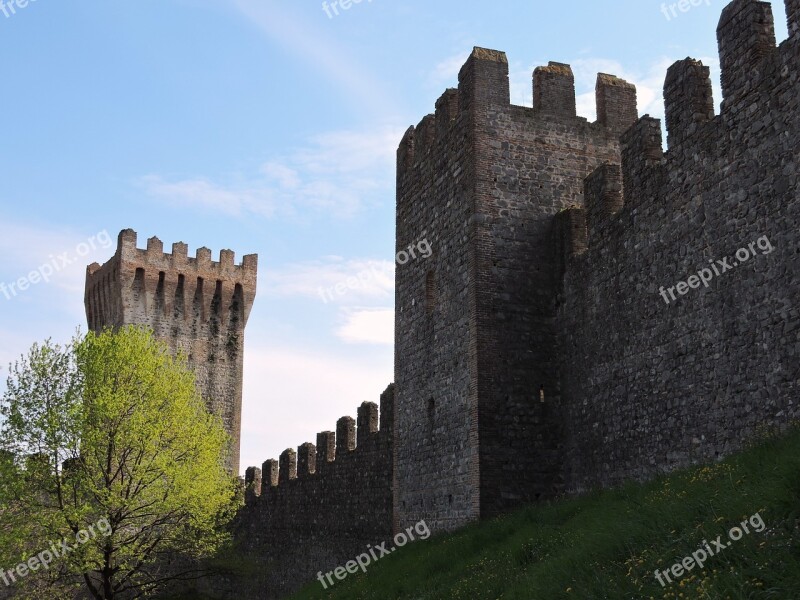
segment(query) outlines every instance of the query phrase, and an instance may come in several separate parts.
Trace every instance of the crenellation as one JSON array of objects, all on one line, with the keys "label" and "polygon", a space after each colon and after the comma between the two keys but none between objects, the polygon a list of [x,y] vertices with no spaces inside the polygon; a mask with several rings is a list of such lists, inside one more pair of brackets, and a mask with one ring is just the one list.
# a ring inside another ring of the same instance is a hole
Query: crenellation
[{"label": "crenellation", "polygon": [[341,418],[337,421],[336,434],[336,451],[337,459],[349,452],[353,451],[356,447],[356,425],[355,421],[352,417],[346,416]]},{"label": "crenellation", "polygon": [[[245,506],[237,517],[238,538],[242,545],[264,567],[255,581],[247,582],[253,597],[283,597],[320,571],[330,571],[364,550],[367,545],[390,539],[394,532],[391,525],[393,461],[392,430],[376,429],[377,421],[385,416],[376,414],[377,404],[366,402],[359,407],[359,426],[367,435],[359,432],[359,444],[354,449],[336,454],[336,435],[330,431],[317,434],[317,446],[307,442],[297,449],[297,478],[290,477],[294,452],[288,449],[281,455],[280,466],[273,460],[264,462],[260,498],[248,491]],[[338,421],[346,430],[341,436],[347,448],[348,435],[356,421],[344,417]],[[381,410],[390,406],[393,389],[391,384],[381,395]]]},{"label": "crenellation", "polygon": [[[357,408],[358,421],[348,416],[340,418],[337,422],[337,433],[329,431],[318,433],[316,437],[316,445],[309,442],[300,445],[296,453],[292,449],[288,449],[281,454],[280,461],[269,460],[263,463],[263,472],[265,478],[274,464],[280,464],[280,472],[284,472],[284,463],[293,452],[296,457],[296,479],[302,479],[304,475],[325,474],[326,470],[338,463],[337,458],[357,456],[374,452],[374,441],[380,436],[381,443],[390,442],[392,438],[391,421],[393,390],[394,385],[390,385],[381,395],[380,411],[377,404],[372,402],[365,402]],[[287,481],[282,475],[275,479],[275,487]],[[385,428],[379,428],[380,423],[385,424]],[[288,472],[292,472],[291,467],[287,467]]]},{"label": "crenellation", "polygon": [[182,242],[176,242],[172,244],[172,254],[173,264],[176,266],[180,266],[185,265],[188,261],[188,245]]},{"label": "crenellation", "polygon": [[637,100],[637,91],[635,85],[613,75],[600,73],[597,78],[596,85],[596,100],[597,122],[606,127],[617,137],[621,135],[634,124],[638,117]]},{"label": "crenellation", "polygon": [[137,249],[137,241],[138,237],[137,232],[131,229],[126,229],[121,231],[118,237],[118,247],[121,252],[135,252]]},{"label": "crenellation", "polygon": [[165,342],[172,352],[183,351],[194,371],[198,387],[212,412],[222,419],[233,445],[229,461],[230,470],[238,473],[242,386],[244,330],[255,299],[257,280],[257,255],[247,255],[240,266],[234,265],[233,251],[222,250],[219,262],[211,262],[211,251],[205,248],[198,249],[196,258],[189,258],[187,245],[180,242],[172,245],[173,254],[164,254],[162,241],[155,236],[148,239],[146,249],[137,249],[137,232],[127,229],[120,232],[116,254],[102,266],[94,264],[87,267],[85,299],[87,322],[93,331],[130,324],[151,326],[156,337]]},{"label": "crenellation", "polygon": [[427,153],[431,151],[434,146],[437,131],[436,118],[434,114],[430,114],[425,116],[415,128],[415,160],[420,160],[424,158]]},{"label": "crenellation", "polygon": [[[446,137],[435,140],[435,151],[415,157],[413,169],[397,174],[396,250],[426,231],[438,253],[423,264],[410,264],[396,271],[395,457],[394,526],[400,530],[425,518],[437,531],[453,529],[479,518],[500,514],[520,504],[559,493],[564,486],[558,465],[560,448],[558,360],[552,349],[556,341],[554,295],[559,287],[557,250],[551,236],[553,214],[583,201],[584,179],[603,163],[621,163],[619,132],[637,119],[636,87],[610,75],[599,78],[600,123],[575,116],[574,78],[568,65],[553,62],[534,73],[535,96],[533,108],[510,105],[508,85],[508,60],[503,52],[476,48],[459,73],[459,114]],[[432,311],[426,301],[426,283],[432,276],[437,285],[437,301]]]},{"label": "crenellation", "polygon": [[[476,47],[460,72],[458,90],[449,89],[436,101],[436,112],[405,132],[397,151],[396,251],[425,236],[436,250],[432,257],[397,266],[395,278],[395,380],[374,403],[361,403],[355,419],[339,418],[335,428],[261,466],[247,470],[247,503],[236,519],[242,545],[262,567],[241,597],[282,596],[422,519],[439,533],[531,503],[654,475],[700,462],[711,462],[740,448],[761,428],[780,427],[800,418],[795,392],[800,376],[800,345],[792,343],[797,311],[787,309],[800,294],[800,256],[796,252],[800,218],[800,170],[797,165],[797,140],[800,135],[797,22],[799,0],[786,0],[792,38],[775,48],[768,4],[751,0],[735,0],[725,10],[718,29],[726,93],[722,113],[715,116],[709,69],[691,57],[674,63],[665,75],[664,94],[670,150],[664,153],[660,120],[638,116],[635,86],[613,75],[598,74],[596,123],[574,115],[574,78],[568,65],[552,62],[534,72],[534,107],[511,106],[508,95],[508,62],[503,52]],[[153,322],[180,328],[178,296],[195,293],[199,276],[197,336],[207,336],[246,319],[256,283],[232,268],[234,257],[221,253],[218,270],[197,270],[197,259],[187,259],[187,270],[143,258],[129,229],[120,237],[124,306],[105,294],[115,285],[113,265],[88,267],[87,315],[98,324],[131,310],[160,313],[176,286],[174,307]],[[705,285],[692,275],[737,251],[748,248],[754,255]],[[206,361],[228,359],[214,344],[197,346],[200,380],[210,380]],[[428,281],[436,281],[435,301],[430,300]],[[760,371],[773,374],[763,382],[752,379]]]},{"label": "crenellation", "polygon": [[254,254],[250,254],[244,256],[242,260],[241,267],[244,274],[245,279],[250,278],[255,278],[257,273],[258,263],[258,255]]},{"label": "crenellation", "polygon": [[776,44],[774,21],[771,3],[754,0],[735,0],[724,8],[717,29],[723,99],[723,112],[728,111],[742,99],[756,89],[756,83],[762,71],[765,58],[775,52]]},{"label": "crenellation", "polygon": [[273,459],[271,459],[264,462],[262,466],[262,495],[266,494],[269,488],[276,488],[279,484],[279,462]]},{"label": "crenellation", "polygon": [[87,275],[93,275],[102,267],[96,262],[94,262],[87,267]]},{"label": "crenellation", "polygon": [[336,433],[329,431],[317,433],[317,442],[316,446],[317,450],[317,468],[322,469],[335,460],[336,456]]},{"label": "crenellation", "polygon": [[220,251],[219,265],[221,273],[225,273],[233,271],[234,267],[235,254],[232,250],[224,249]]},{"label": "crenellation", "polygon": [[262,494],[262,489],[263,485],[262,478],[262,470],[256,467],[250,467],[246,470],[245,479],[245,485],[246,501],[253,501]]},{"label": "crenellation", "polygon": [[212,254],[210,249],[206,247],[199,247],[196,251],[195,263],[198,271],[210,271],[211,269],[212,259],[211,261]]},{"label": "crenellation", "polygon": [[412,125],[406,131],[398,147],[397,154],[397,176],[398,180],[404,176],[411,168],[415,161],[415,129]]},{"label": "crenellation", "polygon": [[508,62],[504,52],[479,47],[475,47],[467,61],[459,73],[459,107],[461,111],[480,111],[491,105],[510,106],[510,89],[508,75]]},{"label": "crenellation", "polygon": [[538,113],[567,118],[576,118],[576,99],[574,74],[570,65],[551,61],[547,66],[540,66],[535,69],[533,75],[533,107]]},{"label": "crenellation", "polygon": [[164,254],[163,247],[163,242],[157,237],[152,237],[147,240],[147,244],[146,251],[148,258],[147,262],[155,262],[163,259]]},{"label": "crenellation", "polygon": [[362,446],[366,443],[370,435],[378,432],[379,418],[379,412],[377,404],[370,402],[364,402],[358,409],[357,420],[357,447]]},{"label": "crenellation", "polygon": [[284,484],[297,479],[297,454],[293,449],[289,448],[281,453],[279,460],[279,484]]},{"label": "crenellation", "polygon": [[[591,236],[579,260],[567,260],[557,303],[564,421],[567,431],[563,455],[570,493],[650,478],[660,472],[716,460],[739,449],[763,429],[782,428],[800,416],[795,389],[800,377],[800,347],[786,343],[785,328],[794,326],[795,317],[785,311],[785,299],[800,294],[800,256],[795,252],[800,211],[796,142],[800,134],[800,80],[790,71],[797,57],[796,37],[776,48],[769,4],[750,0],[736,0],[725,8],[718,31],[725,97],[721,116],[714,117],[708,69],[690,58],[674,64],[667,74],[664,91],[670,147],[666,156],[662,152],[660,122],[646,116],[622,137],[624,204],[614,230],[624,235]],[[754,383],[753,374],[770,371],[780,363],[782,376]],[[557,230],[563,235],[568,217],[557,216]],[[724,260],[735,269],[723,274],[717,266]],[[677,401],[674,390],[692,390]],[[754,343],[770,352],[753,354]],[[594,202],[586,191],[587,212]],[[786,2],[789,14],[798,4]]]},{"label": "crenellation", "polygon": [[701,126],[713,120],[715,115],[712,86],[710,76],[710,69],[700,61],[687,58],[674,64],[668,69],[664,89],[665,111],[668,143],[670,151],[685,140],[691,138],[701,131]]},{"label": "crenellation", "polygon": [[379,430],[389,436],[393,435],[394,427],[395,395],[395,384],[390,384],[380,397]]},{"label": "crenellation", "polygon": [[305,443],[298,448],[298,462],[297,471],[298,479],[304,479],[316,473],[316,463],[317,451],[315,445],[311,443]]}]

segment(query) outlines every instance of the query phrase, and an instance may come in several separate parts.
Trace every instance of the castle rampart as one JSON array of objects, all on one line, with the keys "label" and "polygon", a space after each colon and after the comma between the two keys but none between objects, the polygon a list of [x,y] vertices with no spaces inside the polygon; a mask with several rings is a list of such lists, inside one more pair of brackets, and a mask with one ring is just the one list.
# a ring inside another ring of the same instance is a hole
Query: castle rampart
[{"label": "castle rampart", "polygon": [[[770,4],[748,0],[735,0],[724,10],[718,30],[724,95],[721,114],[714,116],[708,68],[689,58],[672,65],[664,83],[669,150],[662,153],[660,122],[645,116],[622,137],[621,168],[611,164],[599,168],[586,182],[586,207],[567,210],[558,215],[556,232],[566,269],[558,321],[562,353],[561,382],[567,440],[565,469],[571,491],[643,478],[695,462],[713,460],[737,450],[761,428],[783,427],[800,415],[796,398],[800,367],[798,224],[800,220],[797,161],[800,133],[797,35],[776,47]],[[797,3],[789,0],[790,31],[797,32]],[[623,172],[623,203],[613,173]],[[707,287],[697,274],[703,269],[714,275]]]},{"label": "castle rampart", "polygon": [[317,435],[317,444],[305,443],[296,452],[292,449],[285,450],[278,461],[266,460],[260,469],[253,467],[246,472],[246,506],[238,518],[239,539],[244,550],[260,564],[259,571],[247,585],[257,598],[279,597],[297,588],[300,583],[314,579],[319,571],[326,572],[344,564],[365,551],[368,545],[375,545],[390,540],[393,534],[392,519],[393,429],[394,387],[390,385],[380,398],[380,418],[378,405],[366,401],[358,408],[358,421],[346,416],[337,421],[336,433],[322,432]]}]

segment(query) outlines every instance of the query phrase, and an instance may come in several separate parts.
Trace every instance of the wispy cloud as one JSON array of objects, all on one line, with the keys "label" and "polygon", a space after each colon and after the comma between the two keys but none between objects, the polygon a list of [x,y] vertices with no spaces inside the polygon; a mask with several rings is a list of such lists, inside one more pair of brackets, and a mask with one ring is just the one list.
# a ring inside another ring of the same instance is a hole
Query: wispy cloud
[{"label": "wispy cloud", "polygon": [[437,87],[456,87],[458,80],[458,75],[461,68],[465,63],[470,55],[472,48],[465,48],[460,50],[452,55],[440,60],[433,68],[428,76],[428,80],[431,86]]},{"label": "wispy cloud", "polygon": [[231,184],[221,184],[202,178],[169,181],[158,175],[146,175],[137,182],[152,197],[169,202],[177,206],[191,206],[238,217],[246,213],[252,213],[268,217],[274,216],[276,205],[275,190],[267,186],[265,181],[257,183],[254,187],[247,186],[241,187]]},{"label": "wispy cloud", "polygon": [[[69,294],[74,301],[70,304],[80,307],[82,303],[87,265],[93,262],[105,262],[113,253],[114,232],[105,231],[86,234],[55,226],[39,226],[19,223],[7,218],[0,218],[0,253],[4,258],[0,268],[0,281],[11,283],[20,278],[33,279],[28,275],[46,265],[51,265],[52,271],[47,280],[32,285],[13,299],[27,299],[34,296],[45,298],[52,297],[54,287]],[[82,319],[82,311],[78,309],[73,312]],[[0,303],[8,302],[5,297],[0,296]]]},{"label": "wispy cloud", "polygon": [[254,215],[264,217],[290,217],[308,213],[346,219],[392,195],[396,147],[403,134],[402,128],[386,126],[376,130],[328,132],[309,139],[305,145],[267,162],[252,173],[235,173],[218,182],[206,177],[195,177],[175,180],[154,173],[141,178],[136,182],[151,197],[179,206],[191,206],[235,217]]},{"label": "wispy cloud", "polygon": [[366,308],[362,309],[343,309],[341,316],[344,322],[336,332],[338,337],[346,343],[358,344],[362,343],[391,346],[394,342],[394,310],[386,308]]},{"label": "wispy cloud", "polygon": [[279,269],[267,270],[264,276],[266,281],[266,294],[282,298],[297,297],[311,298],[322,301],[321,290],[331,290],[341,284],[346,285],[348,281],[357,281],[358,285],[348,287],[347,294],[339,296],[334,293],[328,297],[334,302],[361,303],[372,301],[384,303],[392,300],[394,289],[394,264],[390,261],[371,259],[344,259],[340,257],[325,257],[320,260],[289,264]]},{"label": "wispy cloud", "polygon": [[392,345],[394,338],[394,311],[392,307],[394,296],[394,262],[372,259],[348,259],[333,256],[311,261],[290,264],[264,272],[266,295],[283,299],[304,298],[331,305],[335,311],[332,333],[337,339],[348,344]]},{"label": "wispy cloud", "polygon": [[235,8],[270,39],[301,59],[312,69],[336,85],[341,95],[348,99],[349,104],[376,116],[387,114],[397,114],[398,108],[395,100],[386,91],[387,87],[369,73],[355,56],[350,55],[342,45],[333,41],[328,33],[321,27],[316,27],[293,16],[286,4],[272,0],[230,0]]}]

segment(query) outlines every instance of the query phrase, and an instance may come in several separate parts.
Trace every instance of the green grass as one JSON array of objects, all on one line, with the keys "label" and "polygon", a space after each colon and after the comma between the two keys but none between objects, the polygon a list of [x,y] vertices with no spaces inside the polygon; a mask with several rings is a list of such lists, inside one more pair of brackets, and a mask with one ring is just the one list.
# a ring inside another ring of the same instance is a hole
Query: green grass
[{"label": "green grass", "polygon": [[[317,581],[292,598],[296,600],[313,599],[381,600],[504,599],[510,600],[683,598],[690,599],[800,599],[800,431],[795,430],[788,435],[766,441],[720,463],[678,472],[654,481],[528,507],[512,514],[410,545],[369,566],[367,574],[350,575],[325,592]],[[752,532],[690,572],[663,588],[654,578],[654,571],[667,569],[701,547],[703,540],[727,539],[729,530],[758,512],[767,527],[760,533]]]}]

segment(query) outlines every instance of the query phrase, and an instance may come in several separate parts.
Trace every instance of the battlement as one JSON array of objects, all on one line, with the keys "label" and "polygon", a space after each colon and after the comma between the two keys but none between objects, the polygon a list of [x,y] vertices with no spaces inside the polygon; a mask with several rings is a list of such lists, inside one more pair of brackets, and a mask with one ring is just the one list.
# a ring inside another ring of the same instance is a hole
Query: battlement
[{"label": "battlement", "polygon": [[[218,261],[211,261],[211,251],[205,247],[197,249],[195,257],[188,257],[188,246],[181,242],[173,244],[171,254],[164,252],[162,242],[156,237],[149,238],[146,249],[137,249],[137,233],[129,228],[119,233],[116,254],[102,266],[95,262],[87,268],[85,301],[87,308],[87,317],[90,329],[98,329],[102,324],[116,326],[130,322],[148,323],[157,328],[154,319],[192,320],[208,323],[231,312],[242,313],[236,318],[246,324],[256,295],[258,255],[245,255],[240,265],[235,264],[235,253],[230,250],[221,250]],[[119,286],[132,292],[128,297],[117,297],[107,288]]]},{"label": "battlement", "polygon": [[317,433],[317,444],[308,442],[300,445],[296,451],[290,448],[282,452],[278,460],[270,459],[264,462],[261,468],[253,467],[247,468],[245,481],[248,501],[268,495],[271,490],[277,491],[292,483],[325,478],[329,473],[335,478],[341,478],[346,470],[358,468],[363,455],[372,455],[388,448],[392,438],[392,423],[394,407],[394,386],[390,385],[380,398],[380,406],[371,402],[364,402],[358,409],[357,421],[347,415],[337,420],[336,433],[328,431]]},{"label": "battlement", "polygon": [[[675,62],[667,71],[664,86],[665,113],[668,136],[668,152],[663,151],[661,122],[645,114],[621,135],[621,165],[601,167],[585,180],[584,209],[578,208],[568,215],[560,215],[555,224],[563,264],[594,246],[607,244],[605,237],[610,231],[624,235],[631,212],[642,202],[661,197],[677,178],[697,177],[692,173],[702,171],[703,161],[724,159],[734,134],[751,141],[770,135],[767,122],[783,132],[795,109],[791,105],[792,87],[798,79],[796,33],[800,0],[785,0],[791,36],[782,46],[775,46],[774,22],[770,3],[755,0],[734,0],[723,10],[717,31],[723,86],[723,101],[721,115],[715,115],[710,69],[700,61],[688,57]],[[621,171],[622,185],[618,186],[609,169]],[[604,85],[614,85],[612,77],[601,75]],[[609,227],[615,220],[619,222],[617,228]],[[585,226],[585,236],[576,233]]]},{"label": "battlement", "polygon": [[[576,96],[574,76],[570,65],[552,61],[535,69],[532,74],[533,108],[511,105],[508,72],[508,61],[505,53],[497,50],[475,47],[460,71],[458,89],[448,88],[435,103],[435,113],[425,115],[417,125],[409,128],[399,144],[397,154],[398,182],[437,146],[447,140],[455,128],[468,124],[472,126],[488,117],[488,111],[507,108],[512,118],[538,118],[573,123],[575,127],[583,127],[587,120],[576,115]],[[637,96],[635,86],[615,76],[601,73],[597,77],[596,94],[598,120],[593,125],[603,130],[612,138],[617,137],[637,119]]]},{"label": "battlement", "polygon": [[613,75],[600,73],[597,78],[596,87],[596,98],[597,122],[611,130],[617,137],[626,130],[637,118],[637,94],[635,86]]},{"label": "battlement", "polygon": [[396,250],[425,236],[438,251],[426,261],[411,261],[396,270],[395,381],[376,404],[362,403],[356,418],[342,417],[331,430],[246,472],[246,502],[237,519],[242,543],[264,567],[252,597],[289,595],[303,582],[339,566],[368,547],[424,519],[434,533],[449,530],[547,498],[637,480],[693,464],[710,463],[739,449],[763,427],[783,426],[800,417],[796,395],[799,376],[795,299],[800,293],[800,257],[797,253],[800,216],[800,74],[800,0],[786,0],[789,37],[777,47],[770,4],[756,0],[734,0],[723,10],[717,30],[724,97],[715,105],[709,67],[690,57],[676,61],[665,74],[663,89],[668,150],[662,144],[662,122],[648,115],[638,117],[635,86],[609,73],[596,75],[597,121],[577,117],[574,74],[567,63],[551,62],[532,71],[533,106],[512,106],[509,95],[509,63],[504,52],[475,47],[458,74],[458,87],[445,90],[430,113],[405,132],[397,150]]},{"label": "battlement", "polygon": [[[620,134],[637,119],[636,86],[610,74],[597,74],[598,119],[592,123],[578,115],[574,73],[568,64],[553,61],[532,71],[533,107],[517,106],[510,102],[508,61],[504,52],[475,47],[459,73],[457,89],[448,89],[436,102],[436,112],[425,116],[404,134],[397,151],[397,249],[424,234],[442,251],[423,265],[411,264],[396,272],[398,417],[396,462],[398,475],[394,505],[397,528],[412,524],[424,516],[433,527],[452,529],[481,515],[498,514],[522,502],[557,493],[560,485],[556,471],[541,455],[556,456],[559,443],[551,404],[538,399],[557,396],[557,364],[548,340],[555,340],[553,297],[557,283],[551,267],[554,254],[551,240],[545,236],[553,215],[571,204],[582,204],[583,179],[601,164],[620,162]],[[420,427],[420,402],[428,403],[427,427]],[[492,376],[514,382],[502,390],[492,384]],[[488,306],[504,307],[495,313]],[[529,340],[541,341],[532,349]],[[532,389],[539,393],[531,402]]]},{"label": "battlement", "polygon": [[724,8],[717,29],[723,98],[723,109],[735,103],[754,89],[753,85],[761,75],[763,60],[775,50],[776,41],[772,8],[770,3],[756,0],[735,0]]},{"label": "battlement", "polygon": [[533,108],[538,112],[551,114],[566,117],[576,117],[576,101],[574,76],[570,65],[550,61],[547,67],[537,67],[533,74]]},{"label": "battlement", "polygon": [[675,63],[668,69],[664,86],[665,112],[669,147],[674,148],[685,140],[690,139],[707,123],[715,117],[712,87],[710,76],[710,69],[697,60],[687,58]]},{"label": "battlement", "polygon": [[[785,329],[797,325],[783,307],[784,299],[798,295],[800,260],[796,254],[800,190],[796,150],[800,136],[800,77],[797,72],[800,40],[797,33],[798,1],[786,0],[790,37],[776,47],[771,5],[757,0],[734,0],[724,8],[717,31],[723,88],[721,111],[715,116],[709,69],[692,57],[675,62],[665,75],[664,92],[668,150],[663,152],[661,121],[645,115],[621,136],[621,162],[602,165],[584,180],[583,204],[557,214],[553,223],[562,280],[557,301],[561,359],[561,381],[565,396],[565,462],[572,491],[649,477],[658,472],[716,459],[738,449],[760,427],[781,427],[796,417],[797,367],[788,367],[785,378],[760,377],[775,365],[797,365],[794,349],[784,346]],[[753,358],[753,343],[772,350],[769,356]],[[732,275],[716,268],[723,259],[736,269]],[[601,458],[592,450],[600,445],[605,449]]]},{"label": "battlement", "polygon": [[[245,280],[252,279],[256,276],[258,264],[258,256],[254,254],[244,256],[240,265],[235,265],[235,253],[227,249],[220,250],[219,261],[212,261],[212,251],[206,247],[198,248],[195,257],[188,257],[188,246],[182,242],[172,244],[172,253],[165,253],[162,241],[156,237],[148,238],[146,249],[137,248],[137,233],[131,229],[120,231],[115,257],[151,269],[180,271],[185,274],[196,274],[210,278],[233,279]],[[102,268],[99,264],[94,263],[87,268],[87,274],[91,276]]]}]

